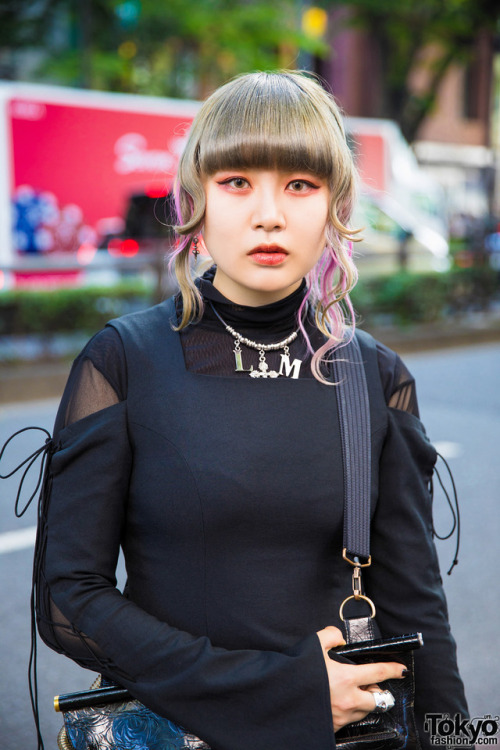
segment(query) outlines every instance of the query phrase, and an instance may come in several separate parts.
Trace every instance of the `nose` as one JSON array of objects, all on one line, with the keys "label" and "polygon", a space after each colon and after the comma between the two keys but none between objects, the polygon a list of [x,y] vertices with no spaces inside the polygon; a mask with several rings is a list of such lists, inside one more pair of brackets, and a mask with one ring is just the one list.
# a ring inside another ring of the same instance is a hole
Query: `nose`
[{"label": "nose", "polygon": [[264,189],[255,192],[255,205],[252,220],[253,229],[262,229],[267,232],[274,231],[279,231],[285,228],[286,222],[285,216],[278,192],[271,189]]}]

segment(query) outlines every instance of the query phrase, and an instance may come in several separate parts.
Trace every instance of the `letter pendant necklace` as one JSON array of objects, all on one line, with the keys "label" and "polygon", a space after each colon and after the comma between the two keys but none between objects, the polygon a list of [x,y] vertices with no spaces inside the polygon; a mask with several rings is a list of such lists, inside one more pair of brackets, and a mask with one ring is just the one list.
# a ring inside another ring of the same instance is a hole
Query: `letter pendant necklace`
[{"label": "letter pendant necklace", "polygon": [[[247,372],[252,378],[275,378],[282,376],[298,379],[302,360],[296,359],[290,364],[289,345],[298,337],[298,330],[296,330],[283,340],[279,342],[271,344],[262,344],[254,341],[243,336],[236,331],[224,321],[211,302],[210,303],[211,308],[226,330],[235,340],[235,345],[233,351],[235,358],[235,372]],[[243,368],[241,344],[259,351],[259,362],[257,371],[253,369],[253,365],[248,369]],[[279,371],[275,370],[270,370],[266,358],[266,351],[276,351],[280,349],[283,349]]]}]

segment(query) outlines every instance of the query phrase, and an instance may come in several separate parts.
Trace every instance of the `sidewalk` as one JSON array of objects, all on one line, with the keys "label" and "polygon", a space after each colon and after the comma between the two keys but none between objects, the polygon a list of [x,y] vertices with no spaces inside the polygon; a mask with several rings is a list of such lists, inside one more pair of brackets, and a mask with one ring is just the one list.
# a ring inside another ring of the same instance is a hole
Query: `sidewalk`
[{"label": "sidewalk", "polygon": [[[414,352],[472,345],[491,342],[500,342],[500,314],[490,315],[478,315],[463,321],[445,321],[438,324],[416,326],[405,329],[394,327],[366,328],[373,336],[402,355]],[[57,360],[51,361],[34,361],[17,364],[0,363],[0,404],[4,404],[49,398],[59,398],[64,388],[71,365],[70,361]]]},{"label": "sidewalk", "polygon": [[50,363],[27,363],[16,365],[7,365],[0,362],[0,404],[4,404],[51,398],[59,398],[63,391],[70,369],[70,364],[58,362]]}]

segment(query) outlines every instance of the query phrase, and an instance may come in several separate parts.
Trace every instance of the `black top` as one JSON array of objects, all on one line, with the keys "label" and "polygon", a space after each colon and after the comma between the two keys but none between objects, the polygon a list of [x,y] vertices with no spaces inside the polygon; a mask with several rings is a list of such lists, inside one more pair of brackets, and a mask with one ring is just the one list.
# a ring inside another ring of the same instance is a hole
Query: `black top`
[{"label": "black top", "polygon": [[[290,345],[290,358],[304,358],[299,378],[256,379],[234,369],[233,341],[206,304],[202,321],[178,335],[172,330],[167,303],[115,321],[89,343],[74,365],[56,422],[57,449],[51,459],[51,490],[46,506],[47,547],[39,578],[42,635],[50,645],[124,685],[146,705],[191,730],[216,750],[334,748],[328,681],[316,631],[330,624],[339,625],[338,605],[349,592],[351,570],[342,560],[343,479],[335,387],[319,383],[308,371],[305,343],[301,337]],[[416,712],[420,729],[426,711],[466,712],[431,533],[431,503],[428,486],[436,456],[417,417],[413,381],[397,356],[360,338],[367,361],[372,420],[372,565],[365,576],[366,590],[376,603],[380,628],[386,636],[422,630],[426,646],[416,656]],[[259,342],[280,340],[296,327],[295,317],[304,289],[265,310],[232,306],[205,279],[201,289],[225,320],[241,333]],[[126,598],[116,590],[114,572],[120,544],[124,550],[128,576]],[[245,367],[258,363],[258,353],[242,347]],[[310,320],[304,323],[316,344],[318,335]]]}]

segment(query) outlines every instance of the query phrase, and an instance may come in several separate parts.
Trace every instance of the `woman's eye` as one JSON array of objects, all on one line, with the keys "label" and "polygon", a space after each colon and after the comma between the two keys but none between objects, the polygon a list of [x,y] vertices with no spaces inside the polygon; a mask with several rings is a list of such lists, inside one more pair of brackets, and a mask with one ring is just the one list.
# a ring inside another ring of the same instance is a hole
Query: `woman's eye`
[{"label": "woman's eye", "polygon": [[295,180],[290,182],[288,186],[292,192],[304,192],[310,189],[316,189],[316,185],[305,180]]},{"label": "woman's eye", "polygon": [[230,186],[234,188],[239,189],[245,188],[249,186],[249,184],[247,180],[241,177],[234,177],[223,181],[222,184]]}]

